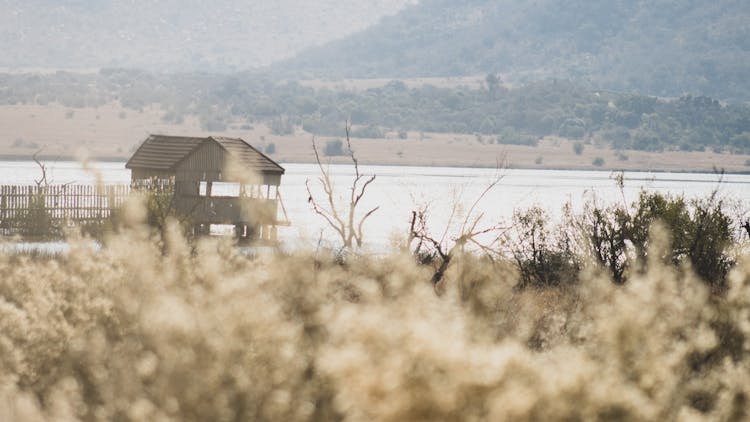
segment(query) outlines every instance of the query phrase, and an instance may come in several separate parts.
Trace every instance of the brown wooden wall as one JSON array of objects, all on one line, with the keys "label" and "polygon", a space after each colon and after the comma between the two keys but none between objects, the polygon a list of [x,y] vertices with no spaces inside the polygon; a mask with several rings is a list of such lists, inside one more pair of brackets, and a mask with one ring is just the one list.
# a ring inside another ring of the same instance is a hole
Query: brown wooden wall
[{"label": "brown wooden wall", "polygon": [[224,172],[226,157],[226,153],[219,145],[214,142],[206,142],[179,163],[176,169],[176,181],[222,181],[224,176]]},{"label": "brown wooden wall", "polygon": [[235,182],[251,179],[255,179],[255,184],[277,186],[281,184],[281,175],[277,174],[262,174],[256,175],[252,174],[252,169],[247,169],[247,174],[241,174],[239,178],[231,174],[230,167],[231,156],[215,142],[208,142],[203,144],[182,161],[178,165],[176,169],[176,181],[214,181]]}]

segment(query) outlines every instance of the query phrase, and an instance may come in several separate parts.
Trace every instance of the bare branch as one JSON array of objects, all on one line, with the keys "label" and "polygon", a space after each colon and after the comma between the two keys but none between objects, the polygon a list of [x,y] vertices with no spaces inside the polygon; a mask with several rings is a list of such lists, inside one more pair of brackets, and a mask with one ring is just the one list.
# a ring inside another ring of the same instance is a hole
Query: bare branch
[{"label": "bare branch", "polygon": [[[502,176],[496,176],[494,180],[486,187],[476,199],[470,208],[466,215],[466,217],[462,226],[462,231],[464,231],[467,223],[469,219],[478,205],[489,192],[497,186],[502,179]],[[478,222],[478,219],[474,224],[475,227]]]},{"label": "bare branch", "polygon": [[309,196],[308,200],[312,205],[315,213],[323,217],[334,230],[336,230],[342,237],[346,236],[341,226],[334,221],[336,219],[328,211],[321,207],[319,205],[315,200],[311,192],[308,181],[306,181],[306,186]]},{"label": "bare branch", "polygon": [[307,201],[312,204],[314,212],[324,218],[329,225],[337,232],[343,243],[344,248],[349,248],[356,242],[357,247],[361,247],[363,242],[363,226],[365,222],[380,207],[375,207],[366,213],[356,223],[356,209],[371,183],[376,179],[375,174],[367,178],[360,173],[358,161],[351,145],[350,135],[351,125],[347,119],[345,128],[347,146],[355,171],[355,176],[350,187],[350,194],[346,222],[342,217],[337,207],[333,183],[328,170],[323,166],[314,137],[312,141],[313,149],[320,173],[318,179],[326,196],[327,207],[321,206],[313,194],[308,180],[306,186],[309,197]]},{"label": "bare branch", "polygon": [[377,211],[380,207],[379,206],[372,209],[365,214],[360,220],[357,228],[357,232],[356,239],[359,247],[360,246],[362,245],[362,239],[363,237],[362,232],[362,228],[364,223],[373,213]]},{"label": "bare branch", "polygon": [[345,123],[345,130],[347,146],[352,161],[355,169],[356,180],[358,180],[360,177],[358,162],[351,145],[350,135],[351,129],[351,123],[348,119]]},{"label": "bare branch", "polygon": [[496,246],[500,240],[500,233],[488,242],[481,241],[478,237],[502,230],[501,225],[495,225],[479,228],[485,213],[476,213],[477,207],[490,191],[496,187],[502,178],[498,176],[484,189],[472,204],[467,213],[456,236],[450,237],[451,243],[446,242],[447,235],[450,230],[458,209],[458,202],[453,203],[448,222],[439,241],[430,235],[427,226],[427,207],[412,211],[412,216],[407,246],[410,247],[416,238],[419,242],[414,251],[415,256],[420,253],[423,243],[429,243],[440,260],[440,264],[435,271],[431,280],[435,286],[442,280],[455,254],[469,244],[483,252],[492,259],[492,255],[497,255],[499,251]]},{"label": "bare branch", "polygon": [[37,187],[48,186],[47,173],[47,169],[46,165],[41,162],[38,158],[38,155],[43,151],[44,147],[42,147],[33,154],[32,157],[33,160],[37,165],[40,169],[41,173],[41,177],[39,180],[35,180]]}]

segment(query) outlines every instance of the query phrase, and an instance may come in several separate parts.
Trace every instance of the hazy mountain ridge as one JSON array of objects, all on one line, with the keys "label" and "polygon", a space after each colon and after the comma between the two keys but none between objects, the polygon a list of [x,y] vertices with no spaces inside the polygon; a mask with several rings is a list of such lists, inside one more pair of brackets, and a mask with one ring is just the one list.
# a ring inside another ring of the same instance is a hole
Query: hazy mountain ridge
[{"label": "hazy mountain ridge", "polygon": [[193,0],[149,0],[103,1],[79,0],[56,1],[44,0],[0,0],[0,51],[0,68],[74,68],[135,67],[156,70],[242,70],[262,66],[291,55],[304,48],[342,37],[375,23],[383,14],[394,13],[411,0],[344,1],[340,0],[322,0],[314,2],[299,2],[292,0],[279,0],[275,2],[227,0],[204,2]]},{"label": "hazy mountain ridge", "polygon": [[518,0],[424,0],[360,33],[306,52],[278,66],[279,70],[289,69],[304,77],[344,77],[348,78],[450,76],[501,73],[520,81],[549,78],[571,79],[598,87],[664,96],[677,96],[687,93],[703,94],[725,99],[746,100],[750,98],[750,84],[745,77],[750,71],[750,3],[731,0],[704,2],[689,0],[628,1],[540,0],[525,2]]}]

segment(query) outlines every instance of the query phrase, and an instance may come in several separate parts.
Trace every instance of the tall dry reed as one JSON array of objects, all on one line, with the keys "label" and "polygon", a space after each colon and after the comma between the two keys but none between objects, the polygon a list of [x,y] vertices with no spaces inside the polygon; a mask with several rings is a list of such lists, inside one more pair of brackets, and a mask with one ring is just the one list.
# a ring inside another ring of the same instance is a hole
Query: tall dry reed
[{"label": "tall dry reed", "polygon": [[[750,256],[740,256],[723,295],[712,294],[701,280],[656,258],[621,286],[613,284],[606,272],[587,264],[576,283],[548,289],[515,289],[520,277],[510,263],[458,253],[436,292],[430,281],[432,271],[401,252],[381,257],[349,255],[344,263],[323,252],[245,255],[228,240],[203,239],[189,244],[174,224],[157,237],[143,225],[146,215],[140,204],[128,204],[120,231],[105,238],[102,248],[94,248],[84,239],[71,238],[72,249],[62,257],[48,258],[0,255],[0,420],[109,421],[228,420],[746,420],[750,386]],[[661,257],[668,249],[668,234],[655,232],[648,257]]]}]

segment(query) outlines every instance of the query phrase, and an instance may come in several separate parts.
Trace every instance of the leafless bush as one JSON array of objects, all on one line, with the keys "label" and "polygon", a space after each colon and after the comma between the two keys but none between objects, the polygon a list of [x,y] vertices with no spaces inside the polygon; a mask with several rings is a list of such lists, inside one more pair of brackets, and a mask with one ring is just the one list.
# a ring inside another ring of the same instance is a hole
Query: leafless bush
[{"label": "leafless bush", "polygon": [[312,146],[320,173],[318,179],[325,195],[323,204],[316,198],[311,189],[309,180],[305,180],[308,194],[308,202],[312,205],[314,212],[324,218],[330,227],[334,229],[339,236],[345,249],[349,249],[353,246],[361,247],[363,243],[363,225],[370,216],[380,208],[375,207],[366,212],[361,216],[357,216],[357,208],[365,195],[368,187],[376,179],[376,175],[366,176],[360,172],[358,161],[350,142],[350,123],[346,122],[346,144],[355,172],[355,176],[349,189],[350,193],[348,200],[343,210],[340,210],[334,185],[328,168],[322,163],[316,143],[313,137]]},{"label": "leafless bush", "polygon": [[[429,212],[427,204],[413,211],[407,241],[407,249],[413,248],[412,252],[419,262],[425,264],[434,261],[438,262],[436,269],[430,281],[435,285],[441,281],[456,254],[465,251],[466,246],[480,251],[491,257],[498,254],[496,247],[501,237],[497,234],[503,229],[499,224],[489,225],[483,225],[484,214],[476,212],[477,207],[487,194],[493,190],[502,178],[498,176],[482,191],[465,214],[457,230],[453,233],[454,220],[462,218],[458,214],[459,202],[453,202],[451,213],[439,238],[432,234],[429,228]],[[482,239],[482,236],[490,234],[490,240]]]}]

